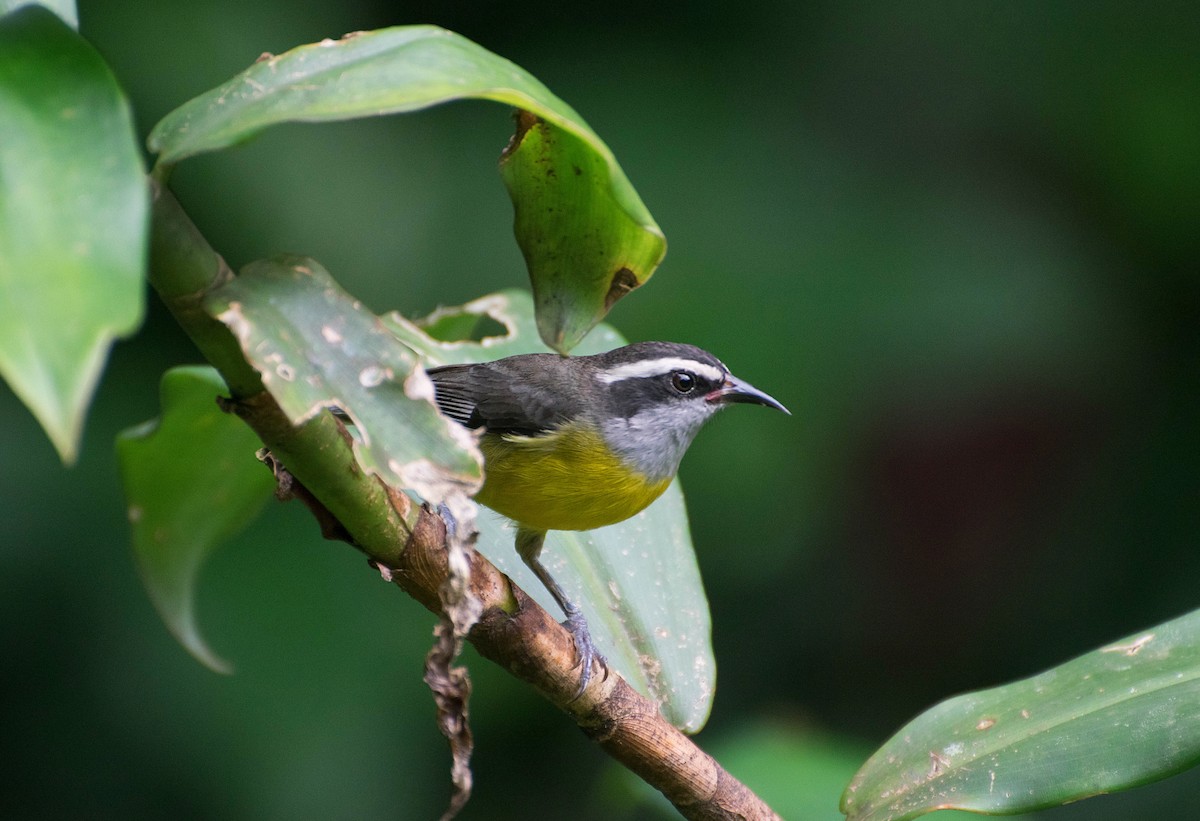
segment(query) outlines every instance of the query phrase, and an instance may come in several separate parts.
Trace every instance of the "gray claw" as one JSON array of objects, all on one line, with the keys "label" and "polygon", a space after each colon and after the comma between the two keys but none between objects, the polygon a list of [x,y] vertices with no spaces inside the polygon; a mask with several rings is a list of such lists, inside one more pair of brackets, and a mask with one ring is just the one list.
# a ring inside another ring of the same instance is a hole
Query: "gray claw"
[{"label": "gray claw", "polygon": [[590,682],[593,663],[598,662],[603,667],[607,665],[604,658],[597,650],[593,642],[585,620],[581,612],[574,608],[562,625],[571,632],[574,642],[576,651],[577,663],[581,670],[578,688],[572,700],[576,700],[581,697]]}]

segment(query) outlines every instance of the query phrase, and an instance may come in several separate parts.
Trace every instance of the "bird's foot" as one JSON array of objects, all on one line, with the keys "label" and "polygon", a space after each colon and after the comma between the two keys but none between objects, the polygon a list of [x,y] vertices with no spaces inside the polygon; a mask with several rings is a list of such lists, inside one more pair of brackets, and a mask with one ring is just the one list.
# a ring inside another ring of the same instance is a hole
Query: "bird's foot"
[{"label": "bird's foot", "polygon": [[446,526],[447,536],[452,539],[455,537],[458,527],[458,522],[448,506],[444,501],[437,504],[437,511],[443,520]]},{"label": "bird's foot", "polygon": [[578,608],[572,606],[563,625],[572,635],[576,650],[577,664],[581,670],[578,688],[572,700],[576,700],[582,696],[590,681],[592,672],[593,663],[598,663],[601,669],[605,671],[607,662],[597,649],[590,635],[586,620]]}]

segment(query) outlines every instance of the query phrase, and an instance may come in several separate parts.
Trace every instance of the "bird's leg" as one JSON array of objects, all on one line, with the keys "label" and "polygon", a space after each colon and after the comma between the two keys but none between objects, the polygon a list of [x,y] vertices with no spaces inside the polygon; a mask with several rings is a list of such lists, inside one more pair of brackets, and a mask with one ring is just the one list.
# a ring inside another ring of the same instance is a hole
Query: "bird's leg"
[{"label": "bird's leg", "polygon": [[590,680],[592,664],[596,660],[602,665],[606,662],[596,649],[589,632],[586,620],[580,608],[570,600],[539,559],[546,535],[545,531],[518,528],[516,539],[516,549],[522,560],[534,573],[553,597],[566,616],[563,626],[569,630],[574,640],[578,662],[581,667],[580,682],[575,698],[582,694]]}]

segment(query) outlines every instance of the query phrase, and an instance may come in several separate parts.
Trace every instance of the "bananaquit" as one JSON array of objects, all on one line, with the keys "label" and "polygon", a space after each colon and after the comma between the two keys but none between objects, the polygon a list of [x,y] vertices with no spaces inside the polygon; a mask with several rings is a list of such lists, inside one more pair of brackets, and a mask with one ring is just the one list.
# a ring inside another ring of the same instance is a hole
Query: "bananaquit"
[{"label": "bananaquit", "polygon": [[525,564],[537,575],[566,615],[565,625],[572,633],[581,670],[579,694],[587,687],[593,661],[603,661],[595,649],[583,615],[538,559],[548,530],[590,530],[622,521],[643,510],[667,488],[694,436],[708,419],[729,403],[753,403],[788,412],[778,400],[734,377],[716,357],[692,345],[645,341],[593,356],[563,357],[556,354],[519,355],[481,364],[436,367],[427,371],[435,386],[436,402],[443,413],[468,428],[482,430],[480,444],[485,460],[485,481],[475,500],[517,523],[516,549]]}]

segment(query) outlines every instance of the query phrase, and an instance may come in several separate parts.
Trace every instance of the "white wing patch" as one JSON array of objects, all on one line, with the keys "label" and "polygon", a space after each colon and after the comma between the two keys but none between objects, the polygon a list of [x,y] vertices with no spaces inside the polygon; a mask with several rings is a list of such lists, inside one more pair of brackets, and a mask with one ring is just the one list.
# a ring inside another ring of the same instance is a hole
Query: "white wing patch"
[{"label": "white wing patch", "polygon": [[661,358],[625,363],[598,372],[595,377],[606,385],[628,379],[665,375],[677,370],[689,371],[712,382],[721,382],[726,374],[720,369],[710,364],[680,357],[663,357]]}]

